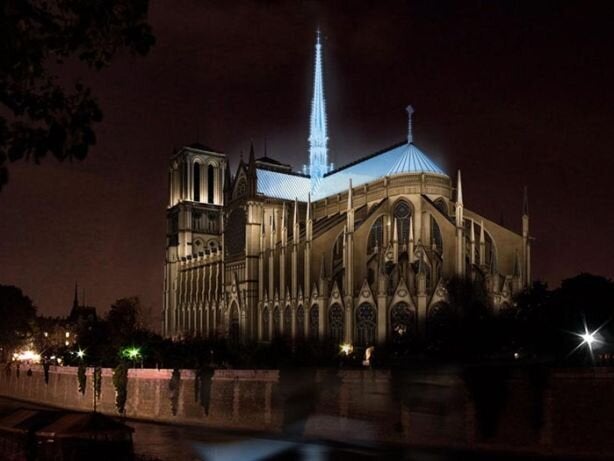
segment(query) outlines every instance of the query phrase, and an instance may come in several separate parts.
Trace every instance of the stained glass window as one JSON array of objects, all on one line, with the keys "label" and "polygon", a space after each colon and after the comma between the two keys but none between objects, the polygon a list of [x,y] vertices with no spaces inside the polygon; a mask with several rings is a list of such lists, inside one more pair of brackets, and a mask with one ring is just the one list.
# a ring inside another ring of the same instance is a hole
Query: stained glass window
[{"label": "stained glass window", "polygon": [[400,201],[394,208],[394,218],[396,218],[397,226],[398,238],[399,242],[404,242],[408,241],[409,235],[409,225],[411,213],[411,209],[408,203],[404,201]]},{"label": "stained glass window", "polygon": [[281,326],[280,311],[279,306],[275,306],[274,310],[273,311],[273,336],[279,336],[281,332]]},{"label": "stained glass window", "polygon": [[304,309],[302,305],[301,305],[297,307],[296,316],[296,336],[299,340],[304,338],[305,318],[305,313]]},{"label": "stained glass window", "polygon": [[318,305],[313,305],[309,312],[309,335],[311,339],[318,339],[319,335],[319,309]]},{"label": "stained glass window", "polygon": [[269,310],[268,306],[265,306],[262,312],[262,339],[265,341],[269,341],[270,326],[269,319]]},{"label": "stained glass window", "polygon": [[292,329],[292,317],[291,308],[290,306],[286,306],[284,310],[284,316],[283,320],[284,330],[284,335],[289,337],[290,335],[291,337]]},{"label": "stained glass window", "polygon": [[370,346],[375,343],[376,335],[377,317],[375,308],[369,304],[361,304],[356,311],[356,326],[357,330],[356,341],[357,345],[362,346]]},{"label": "stained glass window", "polygon": [[239,311],[236,303],[233,303],[231,307],[230,317],[229,334],[230,341],[234,343],[238,343],[239,339],[240,332],[239,315]]},{"label": "stained glass window", "polygon": [[336,304],[330,308],[329,313],[329,330],[330,338],[334,341],[340,343],[344,340],[344,315],[343,310],[340,305]]},{"label": "stained glass window", "polygon": [[398,303],[391,308],[390,315],[390,334],[391,338],[394,343],[401,343],[409,339],[414,328],[414,316],[412,311],[407,303]]},{"label": "stained glass window", "polygon": [[374,223],[372,226],[369,234],[367,250],[367,254],[372,254],[375,248],[377,247],[381,248],[383,244],[383,216],[380,216]]}]

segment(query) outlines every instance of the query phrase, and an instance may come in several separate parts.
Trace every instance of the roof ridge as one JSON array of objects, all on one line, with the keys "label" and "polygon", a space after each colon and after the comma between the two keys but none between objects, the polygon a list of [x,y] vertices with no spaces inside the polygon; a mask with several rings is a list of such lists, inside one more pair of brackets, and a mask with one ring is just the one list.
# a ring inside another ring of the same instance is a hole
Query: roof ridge
[{"label": "roof ridge", "polygon": [[322,177],[327,177],[362,162],[370,159],[377,156],[385,153],[391,150],[400,147],[408,142],[404,141],[403,142],[397,143],[393,145],[380,150],[366,156],[362,157],[347,164],[343,166],[329,172]]}]

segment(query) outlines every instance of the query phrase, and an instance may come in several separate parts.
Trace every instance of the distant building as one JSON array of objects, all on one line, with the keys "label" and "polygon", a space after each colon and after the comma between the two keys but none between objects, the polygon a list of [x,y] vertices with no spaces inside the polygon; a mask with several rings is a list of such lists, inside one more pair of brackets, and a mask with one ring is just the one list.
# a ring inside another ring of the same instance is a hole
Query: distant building
[{"label": "distant building", "polygon": [[96,308],[91,306],[86,306],[83,299],[81,304],[78,298],[78,288],[75,283],[75,289],[73,303],[68,317],[37,317],[38,337],[36,338],[41,348],[43,355],[50,355],[59,351],[67,347],[72,347],[77,344],[78,334],[92,327],[97,320]]},{"label": "distant building", "polygon": [[235,174],[231,177],[225,154],[201,145],[186,146],[172,157],[169,170],[170,188],[162,322],[163,334],[169,337],[227,335],[234,340],[268,341],[278,334],[294,338],[329,338],[338,342],[362,346],[428,335],[429,325],[450,309],[446,283],[453,277],[469,277],[483,281],[495,310],[511,309],[513,294],[527,286],[531,279],[528,205],[525,196],[520,234],[465,208],[460,171],[454,181],[414,143],[411,120],[413,108],[407,107],[409,118],[407,140],[336,169],[328,161],[328,135],[322,69],[321,44],[318,36],[316,47],[314,90],[310,119],[309,162],[300,172],[266,155],[257,159],[252,146],[247,163],[241,160]]},{"label": "distant building", "polygon": [[96,323],[97,317],[96,308],[92,306],[85,305],[85,298],[83,295],[83,304],[79,304],[77,291],[78,291],[77,285],[75,285],[75,290],[72,308],[68,317],[68,321],[73,324],[81,326],[88,324]]}]

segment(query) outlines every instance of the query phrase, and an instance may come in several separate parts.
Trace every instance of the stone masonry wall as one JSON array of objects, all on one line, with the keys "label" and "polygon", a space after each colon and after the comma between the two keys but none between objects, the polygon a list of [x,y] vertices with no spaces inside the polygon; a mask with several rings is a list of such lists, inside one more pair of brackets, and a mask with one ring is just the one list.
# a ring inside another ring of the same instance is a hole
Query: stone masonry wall
[{"label": "stone masonry wall", "polygon": [[[426,447],[466,448],[529,453],[591,455],[614,450],[614,442],[607,425],[600,429],[590,422],[595,415],[602,421],[608,421],[614,413],[614,400],[609,397],[614,386],[614,369],[557,371],[535,376],[530,373],[507,372],[503,374],[480,368],[475,379],[458,372],[394,372],[383,370],[215,370],[212,376],[204,378],[198,390],[195,371],[182,369],[177,398],[173,403],[170,387],[172,370],[130,369],[128,373],[126,417],[168,423],[198,425],[220,429],[260,432],[281,432],[287,435],[344,442],[381,442]],[[17,377],[16,369],[0,371],[0,395],[49,406],[86,411],[93,410],[92,368],[88,368],[85,394],[78,392],[77,369],[72,367],[51,367],[47,384],[42,367],[33,366],[29,374],[24,366]],[[98,412],[118,416],[111,369],[103,369],[101,398],[97,405]]]}]

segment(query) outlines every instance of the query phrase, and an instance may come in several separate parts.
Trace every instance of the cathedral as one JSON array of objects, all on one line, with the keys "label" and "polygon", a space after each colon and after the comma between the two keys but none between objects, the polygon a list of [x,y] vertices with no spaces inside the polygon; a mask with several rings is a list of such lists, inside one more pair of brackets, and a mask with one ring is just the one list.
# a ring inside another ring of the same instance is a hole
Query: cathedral
[{"label": "cathedral", "polygon": [[433,162],[414,142],[411,120],[413,109],[409,106],[407,140],[337,168],[328,162],[328,133],[323,78],[322,46],[319,35],[315,47],[315,64],[309,138],[309,163],[299,171],[266,155],[257,159],[252,146],[247,163],[242,159],[232,175],[225,154],[199,144],[182,147],[170,160],[162,329],[165,336],[175,338],[225,336],[234,342],[255,341],[266,342],[279,335],[293,339],[328,340],[360,347],[429,336],[430,325],[450,312],[447,283],[456,276],[482,282],[495,312],[513,308],[513,295],[529,285],[531,278],[529,221],[526,191],[523,202],[521,235],[464,207],[460,170],[453,178]]}]

